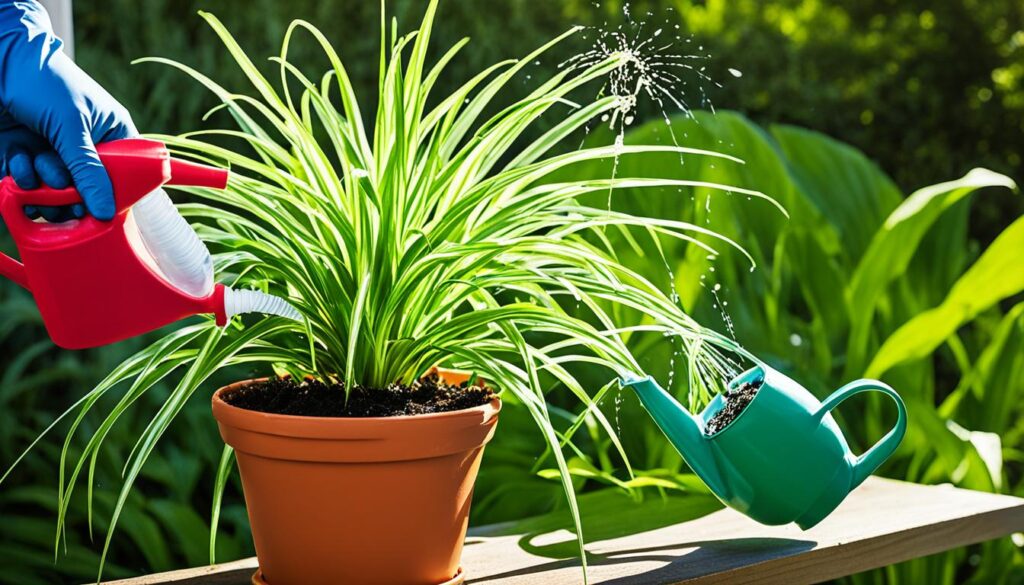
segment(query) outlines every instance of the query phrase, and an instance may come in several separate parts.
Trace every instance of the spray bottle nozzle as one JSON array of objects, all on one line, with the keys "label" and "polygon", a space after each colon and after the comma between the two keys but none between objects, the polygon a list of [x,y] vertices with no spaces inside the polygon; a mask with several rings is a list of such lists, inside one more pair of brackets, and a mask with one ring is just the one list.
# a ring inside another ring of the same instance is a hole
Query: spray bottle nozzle
[{"label": "spray bottle nozzle", "polygon": [[224,189],[227,184],[229,174],[227,170],[173,158],[169,159],[170,167],[170,178],[166,185],[205,187],[216,189]]}]

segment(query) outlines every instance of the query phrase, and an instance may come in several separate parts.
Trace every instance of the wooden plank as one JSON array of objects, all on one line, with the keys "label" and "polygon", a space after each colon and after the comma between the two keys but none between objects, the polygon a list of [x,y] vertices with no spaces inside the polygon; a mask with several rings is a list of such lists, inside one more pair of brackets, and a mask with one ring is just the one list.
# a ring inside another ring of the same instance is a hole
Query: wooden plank
[{"label": "wooden plank", "polygon": [[104,583],[108,585],[163,585],[167,584],[180,585],[250,585],[252,576],[258,566],[256,558],[252,557],[232,562],[190,569],[185,569],[108,582]]},{"label": "wooden plank", "polygon": [[[873,477],[846,499],[836,512],[813,529],[804,532],[794,525],[765,527],[729,509],[671,526],[589,544],[591,583],[626,584],[788,584],[815,583],[1024,531],[1024,499],[942,486],[924,486]],[[522,535],[478,536],[496,532],[484,526],[468,538],[462,559],[469,585],[579,584],[581,575],[577,560],[544,558],[529,553],[519,545]],[[118,585],[198,584],[245,585],[256,565],[253,558],[234,563],[114,582]],[[537,545],[573,539],[567,531],[533,537],[531,543]]]},{"label": "wooden plank", "polygon": [[[595,556],[590,573],[594,583],[666,584],[671,583],[788,584],[815,583],[1009,534],[1024,529],[1024,499],[958,489],[950,486],[923,486],[874,478],[850,495],[836,512],[813,529],[804,532],[794,525],[767,527],[729,509],[684,523],[587,546]],[[463,561],[471,584],[545,583],[550,585],[579,583],[579,569],[567,563],[534,557],[517,545],[518,537],[497,537],[466,548]]]}]

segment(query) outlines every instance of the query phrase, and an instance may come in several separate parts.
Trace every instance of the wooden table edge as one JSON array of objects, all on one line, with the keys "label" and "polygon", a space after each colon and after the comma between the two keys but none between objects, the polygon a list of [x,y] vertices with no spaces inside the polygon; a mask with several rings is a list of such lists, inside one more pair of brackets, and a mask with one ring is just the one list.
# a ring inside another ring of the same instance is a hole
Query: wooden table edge
[{"label": "wooden table edge", "polygon": [[[998,494],[975,492],[979,496],[988,497],[1002,505],[969,516],[952,518],[920,525],[851,542],[792,554],[699,576],[665,581],[665,585],[741,585],[745,584],[784,585],[821,582],[994,539],[1024,530],[1024,499]],[[246,582],[258,566],[256,556],[226,563],[154,574],[107,582],[106,585],[235,585]],[[891,483],[906,488],[905,481],[874,479],[879,484]],[[937,486],[919,486],[928,489],[944,489],[971,491],[960,488]],[[910,546],[893,546],[893,540],[911,540]],[[475,532],[490,532],[492,525],[477,528]],[[543,582],[543,574],[537,573],[538,582]],[[471,578],[473,566],[468,566],[467,571]]]},{"label": "wooden table edge", "polygon": [[[669,582],[663,585],[794,585],[818,583],[931,555],[1000,538],[1024,530],[1024,499],[1014,506],[985,512],[968,518],[954,518],[824,549],[818,549],[706,575]],[[889,545],[893,538],[913,538],[928,537],[928,541],[917,549]],[[786,573],[790,565],[803,564],[797,574]],[[976,531],[965,530],[965,522],[978,526]],[[941,541],[932,543],[937,535],[946,536]],[[851,559],[851,564],[841,564],[838,560]],[[827,563],[818,562],[827,559]]]}]

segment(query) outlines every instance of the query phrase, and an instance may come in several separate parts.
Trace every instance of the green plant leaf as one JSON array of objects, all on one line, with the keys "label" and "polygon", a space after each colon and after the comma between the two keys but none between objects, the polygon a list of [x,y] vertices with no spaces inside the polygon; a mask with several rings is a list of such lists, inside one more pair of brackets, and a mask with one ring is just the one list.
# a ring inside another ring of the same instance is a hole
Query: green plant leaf
[{"label": "green plant leaf", "polygon": [[915,192],[890,214],[859,262],[846,293],[852,323],[847,359],[847,374],[858,371],[866,361],[871,324],[878,299],[892,280],[905,271],[926,232],[944,211],[957,202],[977,190],[986,187],[1016,188],[1015,183],[1006,176],[983,169],[974,169],[961,179],[923,188]]},{"label": "green plant leaf", "polygon": [[897,187],[880,169],[863,154],[848,146],[815,131],[784,125],[776,125],[771,128],[771,134],[778,142],[794,181],[804,198],[815,207],[823,220],[834,226],[845,256],[853,260],[861,257],[884,219],[901,203],[902,197]]},{"label": "green plant leaf", "polygon": [[1019,218],[998,237],[979,259],[955,284],[941,305],[919,315],[901,327],[884,342],[867,369],[866,377],[878,377],[893,367],[903,362],[925,357],[954,333],[957,328],[997,302],[1024,290],[1024,268],[1021,261],[1021,252],[1024,248],[1024,218]]}]

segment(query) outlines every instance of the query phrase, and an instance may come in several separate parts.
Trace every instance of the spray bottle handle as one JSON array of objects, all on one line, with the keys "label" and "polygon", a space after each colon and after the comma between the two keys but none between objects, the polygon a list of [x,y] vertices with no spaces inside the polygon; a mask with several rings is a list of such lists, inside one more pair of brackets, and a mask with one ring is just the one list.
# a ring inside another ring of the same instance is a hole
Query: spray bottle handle
[{"label": "spray bottle handle", "polygon": [[[228,170],[172,158],[162,142],[139,138],[134,138],[107,142],[97,145],[97,152],[110,177],[114,191],[117,213],[121,212],[132,206],[142,197],[164,184],[225,189],[228,179]],[[21,190],[12,180],[6,188],[18,204],[51,207],[65,206],[83,202],[80,193],[73,187],[57,190],[46,186],[31,190]]]},{"label": "spray bottle handle", "polygon": [[73,187],[62,189],[55,189],[45,186],[36,189],[28,190],[21,189],[12,183],[8,189],[10,194],[20,206],[30,205],[44,207],[57,207],[83,203],[80,193]]}]

